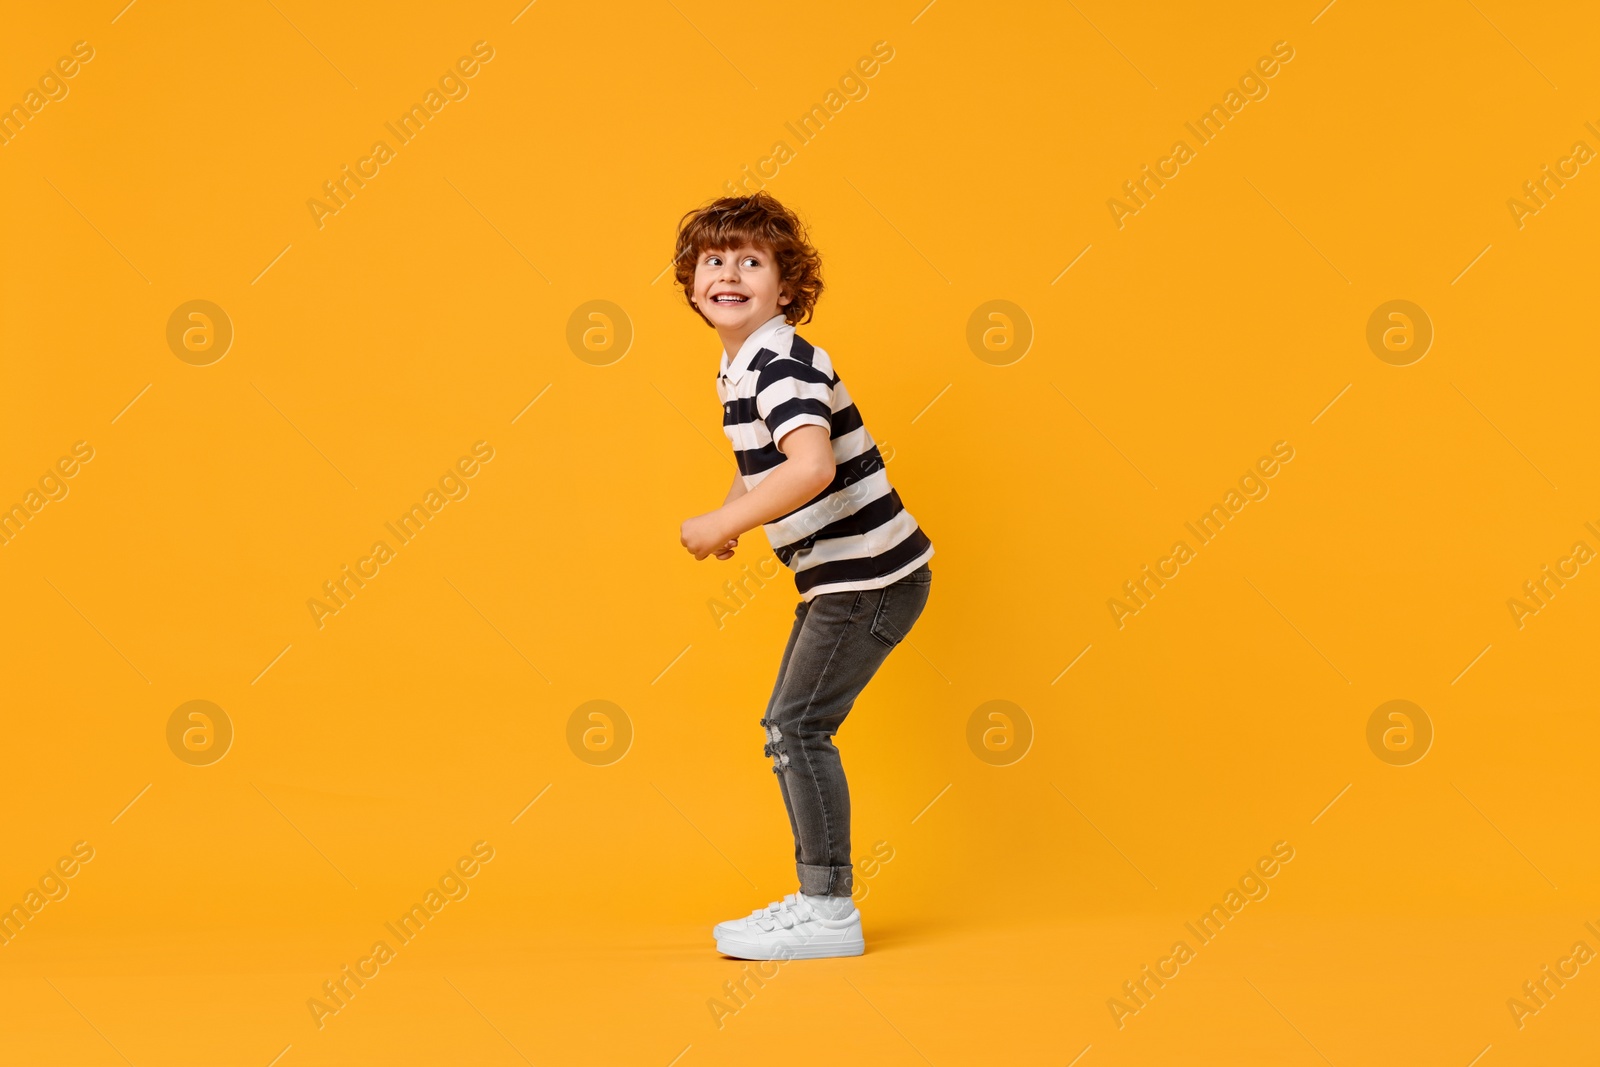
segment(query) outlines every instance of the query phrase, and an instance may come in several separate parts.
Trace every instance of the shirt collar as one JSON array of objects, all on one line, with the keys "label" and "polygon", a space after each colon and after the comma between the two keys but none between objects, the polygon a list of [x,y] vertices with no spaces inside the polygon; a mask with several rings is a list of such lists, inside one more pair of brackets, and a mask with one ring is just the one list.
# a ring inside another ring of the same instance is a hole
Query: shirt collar
[{"label": "shirt collar", "polygon": [[757,353],[765,348],[776,349],[776,343],[782,339],[785,333],[793,334],[793,327],[788,324],[782,314],[778,314],[765,322],[748,336],[731,362],[726,351],[722,354],[720,375],[730,380],[737,380],[747,372]]}]

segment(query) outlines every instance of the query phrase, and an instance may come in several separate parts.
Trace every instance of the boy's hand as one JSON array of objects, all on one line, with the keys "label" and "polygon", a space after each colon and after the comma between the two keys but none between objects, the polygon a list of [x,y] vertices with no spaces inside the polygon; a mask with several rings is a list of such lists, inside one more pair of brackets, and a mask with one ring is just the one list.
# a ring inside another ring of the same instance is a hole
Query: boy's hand
[{"label": "boy's hand", "polygon": [[712,512],[685,520],[681,526],[680,541],[696,560],[704,559],[707,555],[715,553],[720,560],[731,557],[733,548],[737,543],[737,535],[731,535],[723,526],[718,512]]}]

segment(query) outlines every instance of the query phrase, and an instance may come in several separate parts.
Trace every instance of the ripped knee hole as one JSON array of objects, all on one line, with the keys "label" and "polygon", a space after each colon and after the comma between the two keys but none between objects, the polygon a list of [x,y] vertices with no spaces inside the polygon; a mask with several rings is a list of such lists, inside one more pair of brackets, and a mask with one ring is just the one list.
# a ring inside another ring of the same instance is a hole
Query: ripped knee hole
[{"label": "ripped knee hole", "polygon": [[766,731],[768,739],[763,750],[764,754],[772,758],[773,762],[773,772],[779,774],[789,765],[789,757],[786,750],[785,739],[776,720],[764,718],[759,721]]}]

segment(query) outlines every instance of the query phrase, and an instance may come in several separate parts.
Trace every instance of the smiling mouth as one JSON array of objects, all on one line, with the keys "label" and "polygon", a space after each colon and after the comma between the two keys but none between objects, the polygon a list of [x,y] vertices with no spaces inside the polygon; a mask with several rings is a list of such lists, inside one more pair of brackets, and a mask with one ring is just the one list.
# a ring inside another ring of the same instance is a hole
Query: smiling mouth
[{"label": "smiling mouth", "polygon": [[719,305],[726,306],[743,304],[749,302],[749,297],[730,293],[724,293],[711,297],[711,303]]}]

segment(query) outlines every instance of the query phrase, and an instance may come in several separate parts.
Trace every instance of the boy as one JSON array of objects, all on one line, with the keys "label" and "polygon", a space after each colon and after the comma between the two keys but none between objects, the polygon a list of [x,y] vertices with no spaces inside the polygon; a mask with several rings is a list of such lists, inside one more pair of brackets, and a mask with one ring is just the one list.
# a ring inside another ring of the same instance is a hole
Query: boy
[{"label": "boy", "polygon": [[798,218],[766,193],[717,200],[679,221],[675,274],[692,307],[718,334],[724,346],[717,383],[725,432],[733,444],[738,470],[721,508],[684,521],[680,541],[696,559],[731,559],[743,533],[761,524],[778,559],[794,570],[801,599],[762,724],[793,834],[800,890],[743,918],[720,923],[713,930],[719,952],[741,959],[766,960],[860,955],[864,950],[859,914],[852,899],[849,796],[839,754],[831,741],[860,692],[917,620],[929,596],[933,547],[887,481],[883,459],[827,354],[796,335],[793,324],[808,322],[823,287],[819,259]]}]

